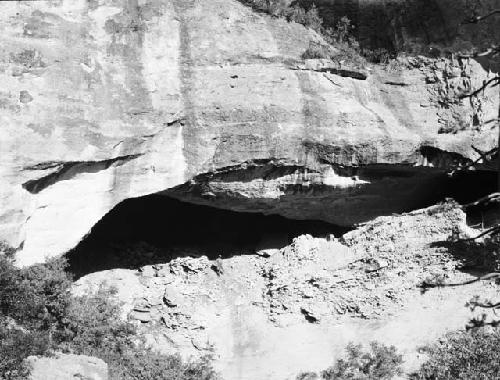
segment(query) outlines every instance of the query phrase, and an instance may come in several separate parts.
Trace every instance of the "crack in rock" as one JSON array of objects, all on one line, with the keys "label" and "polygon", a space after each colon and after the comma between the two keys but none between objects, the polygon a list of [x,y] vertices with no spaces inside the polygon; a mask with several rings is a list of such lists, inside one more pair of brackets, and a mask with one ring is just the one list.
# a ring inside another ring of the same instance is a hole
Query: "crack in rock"
[{"label": "crack in rock", "polygon": [[23,168],[23,170],[40,170],[55,169],[55,171],[38,179],[30,180],[22,184],[22,187],[31,193],[36,194],[56,183],[61,181],[70,179],[81,173],[96,173],[100,171],[105,170],[114,165],[119,166],[124,164],[129,161],[137,158],[143,154],[134,154],[132,155],[126,155],[99,161],[89,161],[49,162],[41,163],[31,166]]},{"label": "crack in rock", "polygon": [[358,80],[365,80],[369,77],[366,74],[359,71],[350,70],[346,69],[339,69],[328,67],[324,67],[326,68],[306,69],[299,68],[297,69],[295,68],[291,70],[304,71],[312,71],[324,73],[328,73],[339,76],[343,77],[347,77]]}]

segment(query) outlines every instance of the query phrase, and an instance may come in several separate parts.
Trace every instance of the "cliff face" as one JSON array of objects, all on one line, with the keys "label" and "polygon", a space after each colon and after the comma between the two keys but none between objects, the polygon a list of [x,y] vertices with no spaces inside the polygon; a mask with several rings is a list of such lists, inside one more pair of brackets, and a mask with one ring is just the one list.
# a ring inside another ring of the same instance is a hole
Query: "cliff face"
[{"label": "cliff face", "polygon": [[233,209],[277,213],[290,217],[318,219],[346,225],[422,205],[432,196],[433,189],[444,180],[444,170],[478,157],[470,144],[486,152],[497,142],[495,130],[482,123],[495,118],[499,95],[492,89],[477,102],[455,102],[455,94],[479,84],[490,75],[476,62],[416,59],[400,61],[392,70],[373,66],[361,74],[350,69],[347,62],[304,61],[300,58],[311,42],[321,43],[320,37],[300,26],[255,13],[234,0],[64,1],[52,2],[1,2],[0,7],[0,116],[2,124],[0,131],[0,240],[19,248],[18,257],[23,265],[72,249],[101,217],[126,198],[162,192],[181,199]]}]

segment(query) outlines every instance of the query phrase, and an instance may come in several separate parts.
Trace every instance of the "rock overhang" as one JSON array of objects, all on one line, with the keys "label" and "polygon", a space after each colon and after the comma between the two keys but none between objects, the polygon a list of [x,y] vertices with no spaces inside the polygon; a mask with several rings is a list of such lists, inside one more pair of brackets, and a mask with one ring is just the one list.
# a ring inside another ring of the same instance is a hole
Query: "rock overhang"
[{"label": "rock overhang", "polygon": [[[208,174],[262,160],[277,161],[279,167],[297,167],[297,175],[314,176],[301,182],[287,177],[275,181],[262,178],[244,182],[237,192],[223,181],[210,182],[222,196],[218,208],[231,200],[226,194],[234,194],[236,199],[254,197],[271,212],[283,213],[288,216],[321,219],[347,224],[401,208],[374,208],[370,216],[358,214],[369,205],[352,207],[353,196],[376,199],[376,193],[401,195],[400,202],[414,193],[411,182],[403,184],[395,172],[419,173],[431,179],[441,174],[453,163],[446,151],[465,161],[478,158],[471,145],[487,151],[496,143],[494,130],[466,130],[451,134],[439,134],[440,120],[454,120],[435,95],[449,83],[427,81],[440,70],[424,59],[391,74],[379,67],[372,67],[367,78],[340,75],[335,62],[313,61],[305,62],[300,58],[311,40],[321,42],[321,37],[299,25],[257,14],[233,0],[219,0],[211,2],[195,1],[96,3],[64,1],[54,6],[43,3],[1,3],[3,23],[1,62],[3,129],[1,133],[2,174],[0,238],[19,248],[20,261],[40,261],[47,255],[58,255],[73,247],[104,214],[125,199],[166,191],[175,195],[183,186]],[[469,66],[472,83],[480,82],[488,74],[472,61]],[[487,94],[483,109],[487,115],[493,112],[497,94]],[[430,162],[422,147],[438,148],[440,162]],[[377,165],[394,167],[377,172],[383,180],[366,179]],[[466,103],[456,107],[468,118],[477,111]],[[324,202],[336,204],[335,212],[321,206]],[[272,204],[289,205],[290,214]],[[325,189],[330,190],[330,198],[320,196]],[[275,194],[269,198],[258,186]],[[51,186],[38,186],[46,179]],[[289,190],[301,196],[289,197]],[[432,187],[432,181],[420,187]]]}]

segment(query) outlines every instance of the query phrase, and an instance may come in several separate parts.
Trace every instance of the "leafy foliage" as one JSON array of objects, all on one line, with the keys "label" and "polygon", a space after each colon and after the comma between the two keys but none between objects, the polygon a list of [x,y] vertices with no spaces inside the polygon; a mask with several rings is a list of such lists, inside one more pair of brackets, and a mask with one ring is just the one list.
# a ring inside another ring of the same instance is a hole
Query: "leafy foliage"
[{"label": "leafy foliage", "polygon": [[0,379],[9,380],[17,380],[26,379],[29,374],[29,367],[24,363],[24,359],[31,355],[47,355],[49,348],[47,332],[31,332],[20,329],[15,326],[4,317],[0,317]]},{"label": "leafy foliage", "polygon": [[140,349],[126,351],[117,361],[112,362],[112,374],[111,379],[122,380],[155,380],[159,379],[176,380],[217,380],[218,376],[213,369],[210,363],[210,358],[204,358],[198,361],[185,362],[177,355],[170,355],[168,356],[150,352],[151,351]]},{"label": "leafy foliage", "polygon": [[428,347],[426,350],[430,358],[422,366],[419,371],[410,377],[414,380],[431,380],[435,379],[444,380],[491,379],[498,379],[500,372],[500,332],[496,331],[489,331],[482,329],[469,330],[471,331],[457,332],[448,335],[441,343]]},{"label": "leafy foliage", "polygon": [[326,380],[388,380],[402,374],[401,364],[403,363],[402,356],[398,354],[395,346],[386,346],[377,342],[371,342],[369,350],[363,351],[362,345],[349,344],[346,349],[347,353],[346,359],[340,359],[331,367],[321,372],[320,378],[317,374],[311,373],[304,373],[298,376],[296,380],[313,380],[317,379]]},{"label": "leafy foliage", "polygon": [[291,22],[296,22],[314,30],[323,36],[327,44],[319,44],[315,42],[311,42],[307,50],[303,53],[302,58],[307,59],[333,59],[337,61],[348,61],[358,65],[366,63],[359,53],[359,45],[354,36],[354,27],[351,21],[345,16],[339,19],[334,27],[325,28],[323,25],[323,20],[319,14],[318,10],[314,4],[306,10],[297,4],[291,5],[293,1],[287,0],[240,0],[245,4],[257,10],[268,13],[276,17],[284,18]]},{"label": "leafy foliage", "polygon": [[0,255],[0,379],[11,380],[27,379],[29,370],[24,361],[30,355],[46,356],[57,350],[99,357],[109,364],[110,378],[118,380],[151,380],[161,378],[167,380],[214,380],[218,378],[208,359],[185,362],[177,355],[164,355],[150,351],[136,336],[135,326],[121,319],[120,306],[114,299],[115,290],[101,286],[95,294],[79,297],[75,297],[70,294],[71,278],[65,271],[66,264],[64,260],[51,260],[44,264],[21,269],[15,267],[10,257]]},{"label": "leafy foliage", "polygon": [[310,43],[308,49],[302,54],[302,58],[305,59],[328,59],[333,56],[334,52],[332,48],[329,46],[316,43]]},{"label": "leafy foliage", "polygon": [[74,298],[67,312],[67,337],[63,347],[75,353],[98,357],[105,361],[110,366],[110,379],[123,380],[153,380],[157,379],[176,380],[214,380],[218,378],[210,363],[209,357],[198,361],[185,362],[177,355],[164,355],[151,351],[135,335],[136,331],[135,326],[130,323],[120,319],[120,305],[114,299],[115,290],[101,286],[95,294]]},{"label": "leafy foliage", "polygon": [[61,332],[59,339],[61,346],[67,350],[79,354],[99,357],[105,361],[116,353],[120,354],[133,346],[133,336],[136,330],[132,324],[121,320],[119,304],[115,301],[113,297],[117,292],[110,288],[100,287],[95,294],[72,298],[73,299],[67,310],[64,329]]},{"label": "leafy foliage", "polygon": [[26,328],[47,331],[57,329],[57,325],[61,323],[70,301],[69,288],[71,284],[71,278],[65,271],[65,261],[60,259],[53,259],[42,265],[35,265],[27,268],[19,269],[14,267],[12,260],[1,256],[0,261],[0,311],[4,316],[8,316]]},{"label": "leafy foliage", "polygon": [[70,299],[69,291],[70,277],[64,270],[65,264],[63,260],[50,260],[47,264],[34,266],[23,269],[16,268],[11,257],[0,255],[0,378],[9,380],[14,379],[25,379],[28,369],[23,360],[31,355],[47,355],[53,344],[53,334],[64,317],[65,311]]},{"label": "leafy foliage", "polygon": [[290,0],[240,0],[246,5],[251,7],[256,10],[270,14],[276,17],[284,18],[291,22],[295,22],[320,32],[322,25],[322,20],[314,4],[307,10],[297,5],[291,5],[292,1]]}]

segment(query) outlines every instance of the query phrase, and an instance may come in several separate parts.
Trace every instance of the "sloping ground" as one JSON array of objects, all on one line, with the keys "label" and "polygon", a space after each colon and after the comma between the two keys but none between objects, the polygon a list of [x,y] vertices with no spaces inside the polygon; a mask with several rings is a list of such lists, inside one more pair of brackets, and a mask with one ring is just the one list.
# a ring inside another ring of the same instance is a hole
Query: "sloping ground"
[{"label": "sloping ground", "polygon": [[460,269],[466,264],[446,242],[452,234],[464,237],[475,233],[466,226],[464,213],[453,202],[402,215],[379,218],[343,236],[342,240],[313,238],[307,235],[296,238],[292,244],[282,249],[263,250],[254,254],[210,261],[205,257],[176,259],[168,263],[142,267],[138,270],[114,270],[94,273],[81,278],[75,285],[75,293],[90,292],[103,282],[118,289],[118,297],[124,304],[124,316],[137,321],[141,332],[155,349],[189,355],[213,354],[226,380],[293,379],[301,370],[317,370],[325,368],[338,358],[349,341],[365,343],[375,340],[394,345],[405,355],[407,370],[414,369],[421,359],[416,348],[438,338],[447,331],[464,327],[473,315],[464,305],[473,295],[495,298],[499,296],[496,284],[480,283],[471,286],[430,290],[422,295],[418,287],[424,280],[438,276],[452,282],[472,278]]},{"label": "sloping ground", "polygon": [[[445,97],[480,83],[489,75],[475,62],[421,61],[403,63],[397,73],[374,67],[361,75],[341,76],[349,72],[349,62],[304,62],[301,57],[311,42],[322,43],[319,37],[302,26],[255,13],[235,0],[104,1],[68,0],[56,2],[0,2],[0,119],[2,126],[0,133],[0,239],[17,248],[20,265],[43,261],[45,257],[61,254],[74,247],[98,220],[124,199],[168,190],[180,198],[232,209],[277,213],[296,218],[314,218],[345,225],[424,205],[427,191],[439,187],[443,169],[477,157],[470,144],[487,151],[497,142],[494,130],[473,123],[477,118],[492,119],[497,108],[497,93],[486,93],[479,103],[448,104]],[[455,124],[457,117],[465,128],[455,133],[438,133],[444,125]]]}]

